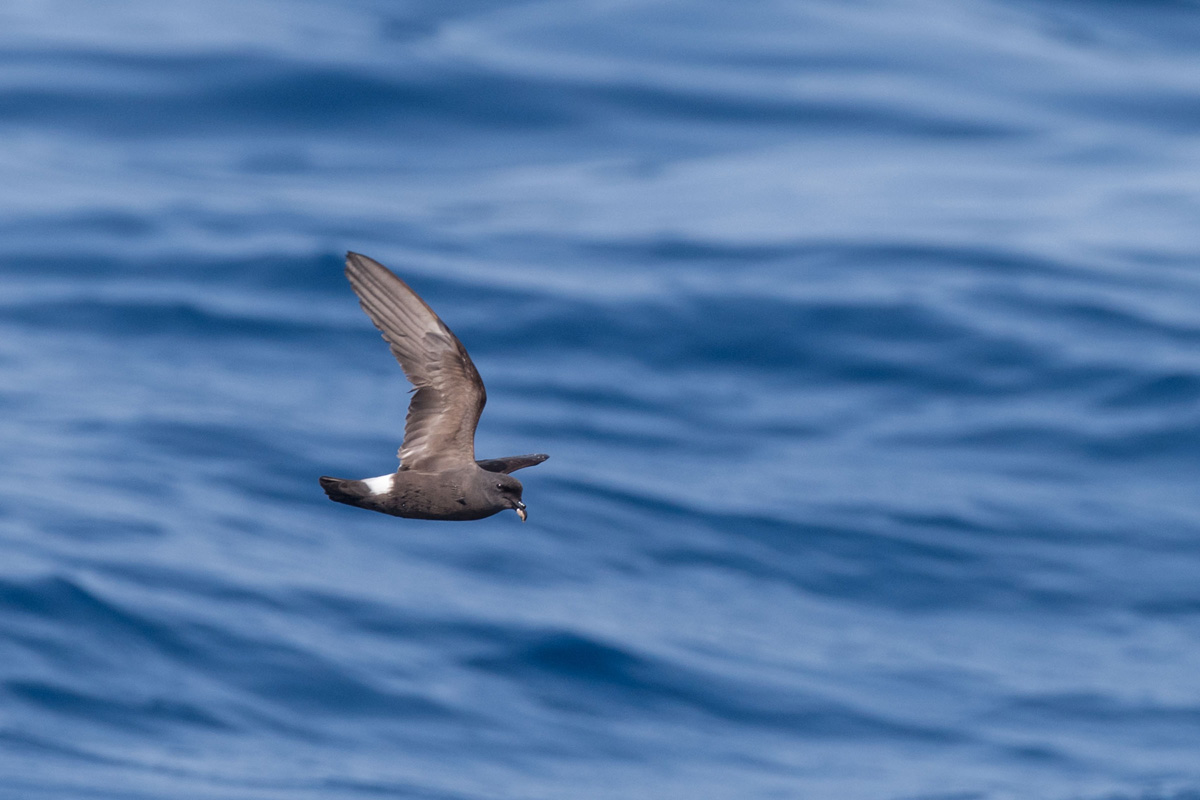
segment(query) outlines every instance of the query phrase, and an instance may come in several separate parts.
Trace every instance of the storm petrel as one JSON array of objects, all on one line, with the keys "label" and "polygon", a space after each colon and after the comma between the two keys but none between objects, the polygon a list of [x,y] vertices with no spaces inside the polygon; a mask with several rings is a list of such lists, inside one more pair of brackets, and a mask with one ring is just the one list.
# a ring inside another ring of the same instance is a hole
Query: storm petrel
[{"label": "storm petrel", "polygon": [[466,349],[439,317],[407,284],[375,260],[350,251],[347,255],[345,272],[365,312],[379,330],[414,388],[407,415],[398,471],[390,474],[359,480],[322,476],[319,480],[327,495],[334,501],[400,517],[437,520],[476,520],[513,508],[524,522],[527,516],[522,484],[510,472],[546,461],[546,454],[534,454],[476,461],[473,436],[486,401],[485,387]]}]

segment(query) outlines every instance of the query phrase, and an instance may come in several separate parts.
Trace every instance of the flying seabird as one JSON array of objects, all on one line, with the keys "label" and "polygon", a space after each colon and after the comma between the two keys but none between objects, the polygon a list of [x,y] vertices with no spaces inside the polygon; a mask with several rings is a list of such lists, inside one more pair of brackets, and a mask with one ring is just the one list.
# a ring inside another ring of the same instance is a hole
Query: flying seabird
[{"label": "flying seabird", "polygon": [[415,390],[408,410],[403,441],[398,453],[401,464],[395,473],[359,480],[320,476],[320,484],[333,501],[401,517],[438,520],[476,520],[513,508],[524,522],[528,514],[522,499],[523,486],[510,472],[544,462],[548,455],[534,454],[476,461],[474,453],[474,433],[487,398],[484,385],[464,346],[428,305],[400,278],[371,258],[352,252],[347,254],[345,271],[363,309],[381,333]]}]

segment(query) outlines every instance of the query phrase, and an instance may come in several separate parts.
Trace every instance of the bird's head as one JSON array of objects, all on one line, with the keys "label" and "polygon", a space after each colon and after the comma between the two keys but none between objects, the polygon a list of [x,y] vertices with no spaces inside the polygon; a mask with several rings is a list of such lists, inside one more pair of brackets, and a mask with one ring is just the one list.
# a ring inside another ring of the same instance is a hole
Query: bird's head
[{"label": "bird's head", "polygon": [[487,476],[491,479],[489,493],[493,495],[497,502],[505,507],[514,509],[524,523],[527,517],[526,507],[522,500],[523,487],[520,481],[510,475],[502,473]]}]

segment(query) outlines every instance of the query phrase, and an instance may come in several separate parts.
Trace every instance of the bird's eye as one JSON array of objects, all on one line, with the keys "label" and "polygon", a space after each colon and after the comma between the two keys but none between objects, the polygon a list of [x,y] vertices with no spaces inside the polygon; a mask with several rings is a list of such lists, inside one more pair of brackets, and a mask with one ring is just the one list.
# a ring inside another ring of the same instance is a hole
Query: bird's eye
[{"label": "bird's eye", "polygon": [[499,483],[495,485],[497,489],[503,491],[504,489],[504,485]]}]

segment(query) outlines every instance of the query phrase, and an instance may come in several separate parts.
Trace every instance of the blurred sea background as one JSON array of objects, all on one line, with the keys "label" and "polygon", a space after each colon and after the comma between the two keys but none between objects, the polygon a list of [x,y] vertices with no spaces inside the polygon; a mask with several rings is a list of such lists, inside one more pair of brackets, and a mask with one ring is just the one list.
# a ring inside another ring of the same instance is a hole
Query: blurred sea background
[{"label": "blurred sea background", "polygon": [[[9,0],[0,17],[0,798],[132,800],[604,799],[1194,800],[1200,789],[1200,4],[1167,0],[621,1]],[[467,345],[491,392],[476,442],[479,457],[547,451],[548,463],[523,472],[530,523],[508,513],[470,524],[404,521],[329,503],[316,476],[370,477],[394,469],[409,388],[340,273],[347,248],[377,257],[414,285]]]}]

